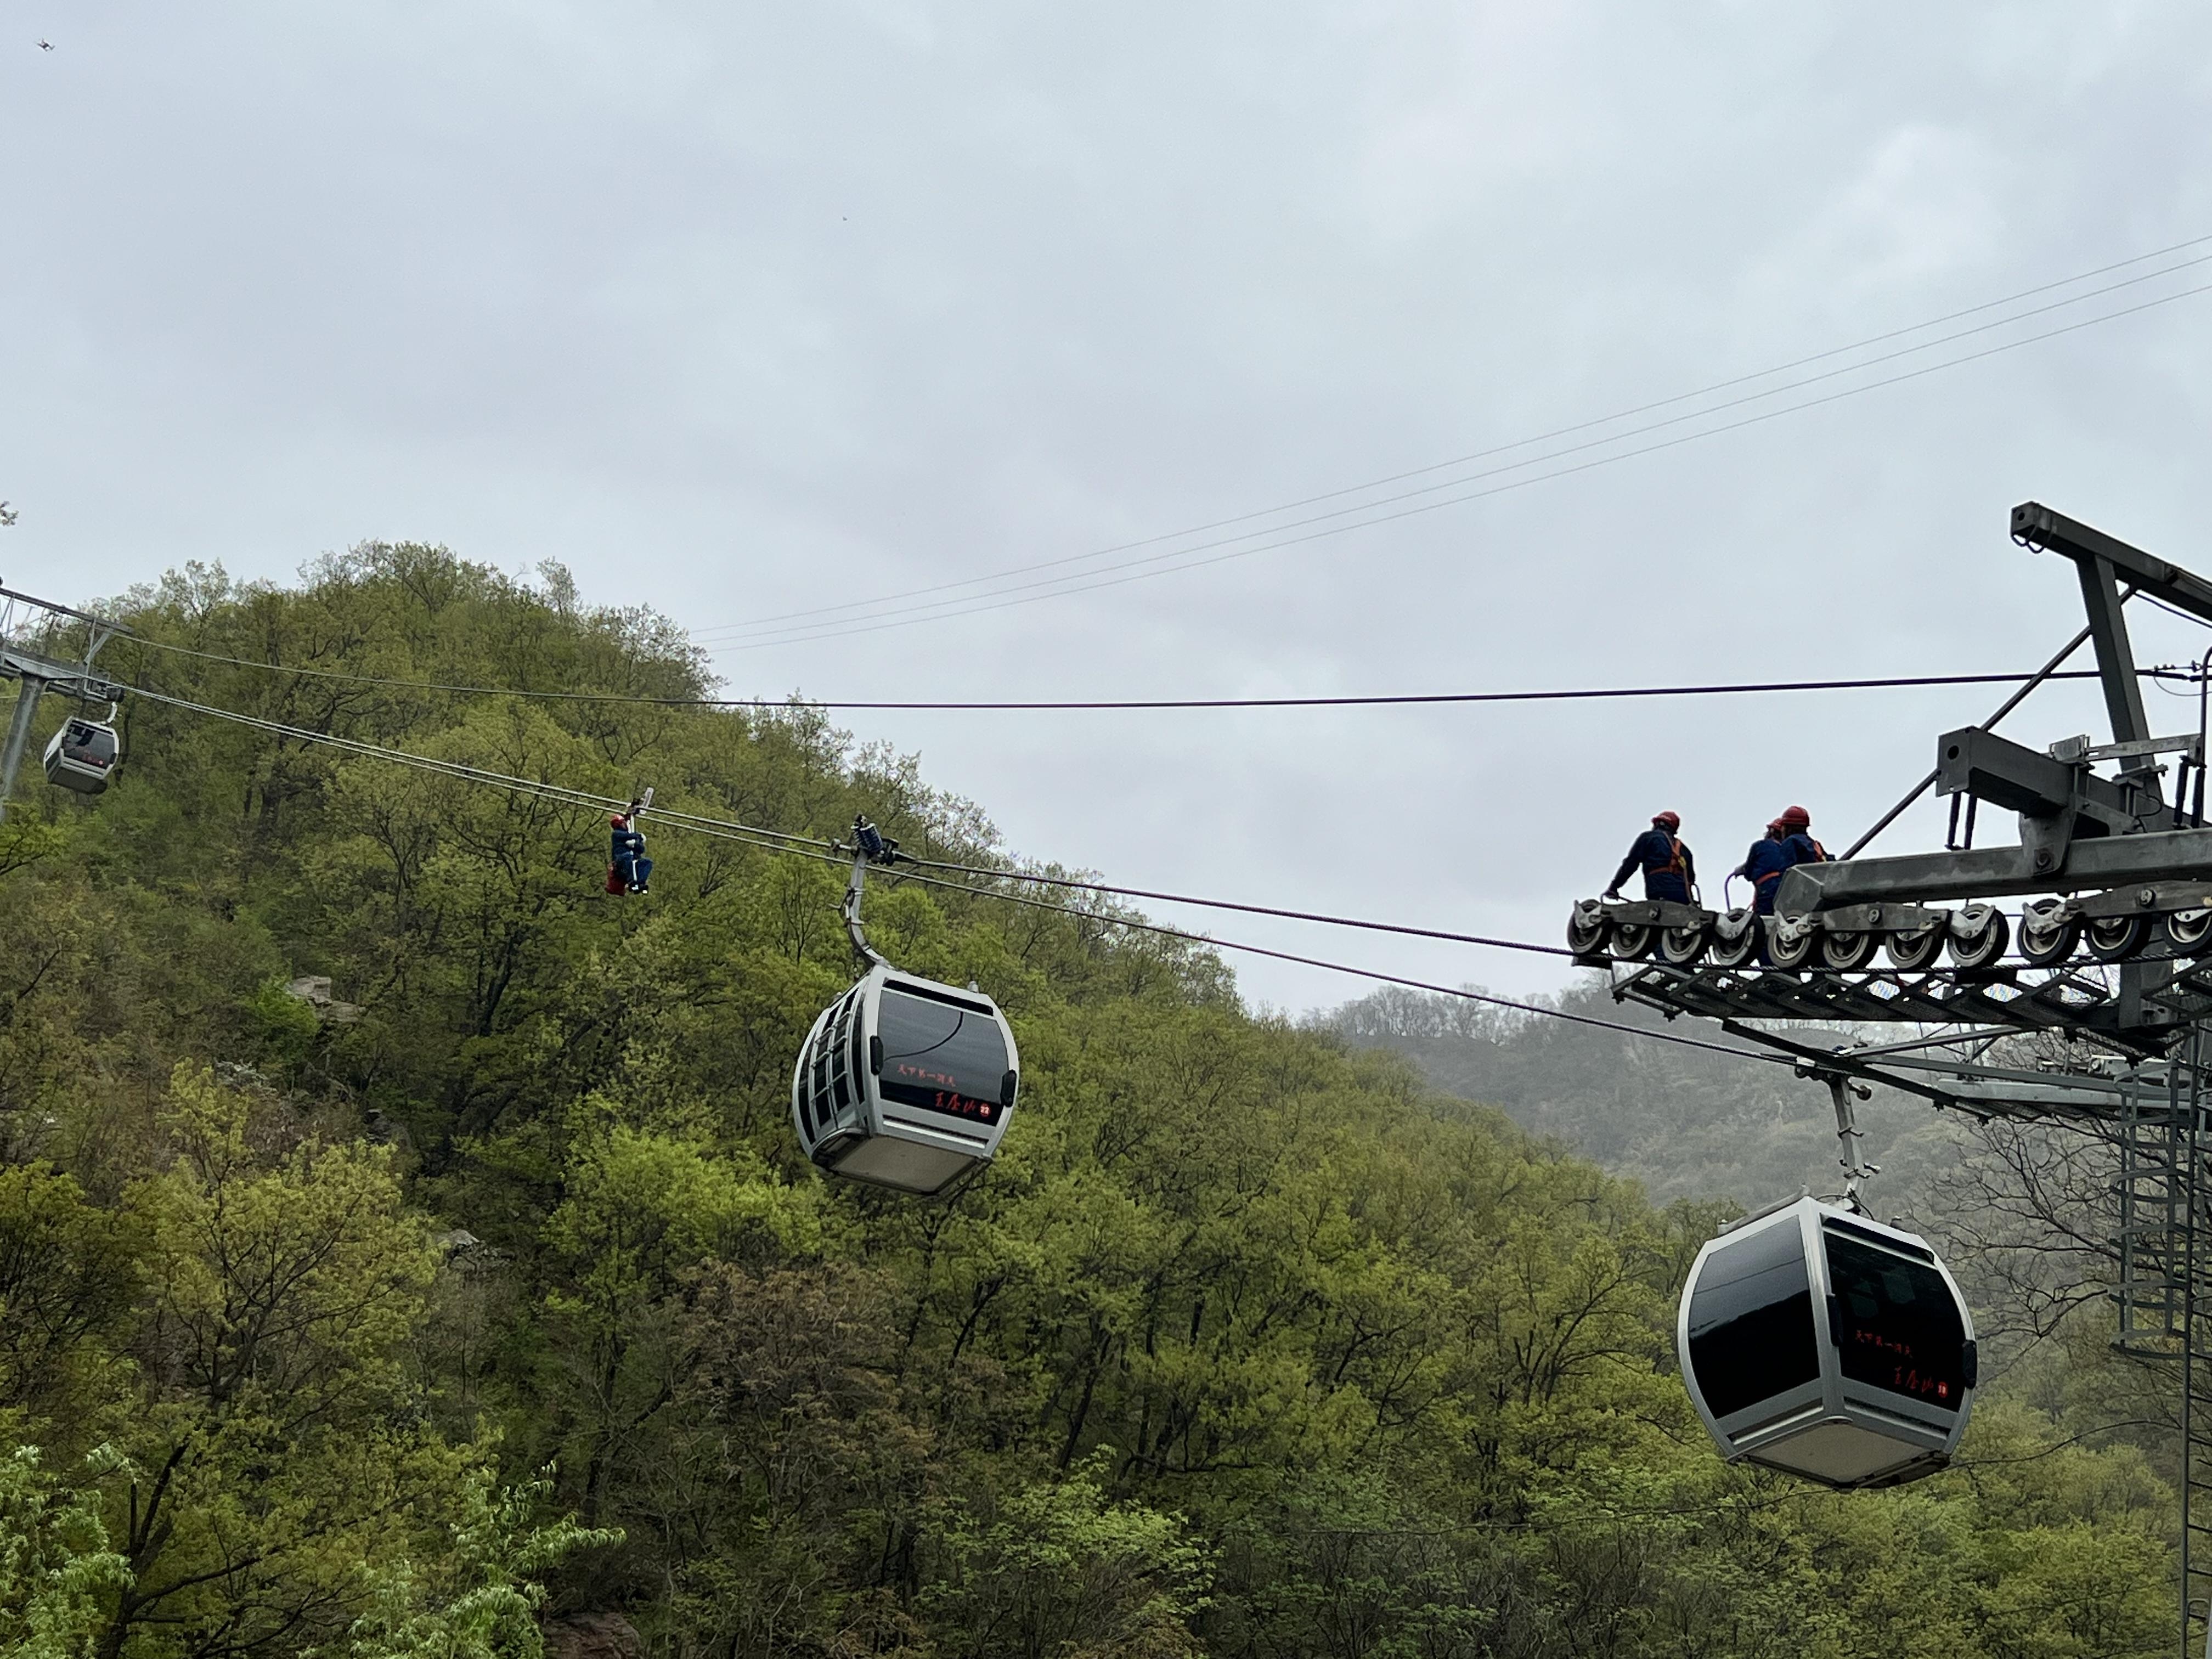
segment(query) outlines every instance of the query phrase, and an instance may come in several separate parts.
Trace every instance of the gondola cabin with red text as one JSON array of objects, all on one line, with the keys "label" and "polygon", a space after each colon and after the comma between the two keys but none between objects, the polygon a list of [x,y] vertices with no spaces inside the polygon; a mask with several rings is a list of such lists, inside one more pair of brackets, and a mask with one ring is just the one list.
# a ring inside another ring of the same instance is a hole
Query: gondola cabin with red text
[{"label": "gondola cabin with red text", "polygon": [[1844,1488],[1899,1485],[1947,1465],[1966,1428],[1978,1367],[1971,1316],[1953,1279],[1924,1240],[1853,1210],[1808,1196],[1748,1219],[1707,1243],[1693,1262],[1680,1305],[1677,1345],[1684,1378],[1700,1417],[1723,1453]]},{"label": "gondola cabin with red text", "polygon": [[993,1158],[1016,1105],[1019,1060],[1012,1030],[994,1002],[981,991],[948,987],[879,963],[820,1015],[800,1050],[793,1083],[793,1122],[810,1159],[834,1174],[923,1194],[939,1193]]}]

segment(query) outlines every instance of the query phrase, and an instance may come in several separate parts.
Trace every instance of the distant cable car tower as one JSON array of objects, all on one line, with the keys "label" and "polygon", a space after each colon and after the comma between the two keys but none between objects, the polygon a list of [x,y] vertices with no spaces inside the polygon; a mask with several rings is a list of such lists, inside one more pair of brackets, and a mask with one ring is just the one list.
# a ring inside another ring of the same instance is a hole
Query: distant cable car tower
[{"label": "distant cable car tower", "polygon": [[43,759],[49,781],[82,793],[98,793],[106,789],[122,751],[113,723],[115,708],[125,690],[96,674],[94,661],[101,647],[123,629],[109,620],[0,586],[10,623],[18,604],[86,624],[88,633],[85,650],[78,662],[63,661],[19,645],[11,629],[0,623],[0,677],[18,679],[21,687],[0,759],[0,818],[4,815],[43,695],[51,690],[76,698],[82,703],[106,702],[110,708],[106,720],[71,716],[49,743]]}]

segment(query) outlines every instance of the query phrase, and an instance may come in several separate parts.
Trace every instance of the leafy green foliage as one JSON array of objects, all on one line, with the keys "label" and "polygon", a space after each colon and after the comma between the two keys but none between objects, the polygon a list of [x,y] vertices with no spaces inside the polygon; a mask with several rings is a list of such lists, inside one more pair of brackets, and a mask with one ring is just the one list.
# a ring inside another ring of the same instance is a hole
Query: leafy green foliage
[{"label": "leafy green foliage", "polygon": [[546,1597],[542,1577],[578,1551],[620,1542],[618,1532],[587,1529],[565,1517],[546,1524],[538,1516],[551,1485],[543,1480],[496,1490],[490,1470],[478,1467],[464,1472],[444,1547],[430,1554],[426,1566],[406,1557],[376,1565],[369,1607],[351,1625],[343,1650],[350,1659],[534,1659],[544,1651],[536,1617]]},{"label": "leafy green foliage", "polygon": [[[102,1604],[130,1581],[124,1559],[111,1548],[91,1492],[70,1488],[45,1474],[37,1447],[21,1444],[0,1461],[0,1650],[27,1659],[85,1659],[103,1625]],[[102,1451],[88,1459],[88,1474],[95,1475],[110,1459]]]},{"label": "leafy green foliage", "polygon": [[924,1595],[924,1607],[951,1644],[972,1650],[1018,1654],[1029,1659],[1089,1649],[1170,1659],[1197,1651],[1188,1622],[1206,1603],[1200,1588],[1210,1577],[1208,1552],[1189,1541],[1181,1519],[1129,1501],[1110,1502],[1104,1488],[1116,1458],[1108,1447],[1063,1477],[1007,1493],[987,1522],[960,1511],[937,1540],[944,1574]]},{"label": "leafy green foliage", "polygon": [[[848,982],[834,866],[647,821],[658,866],[649,901],[605,892],[605,820],[591,811],[132,700],[118,786],[91,804],[26,785],[0,842],[0,921],[22,945],[0,969],[0,1635],[56,1656],[529,1659],[544,1617],[622,1613],[658,1654],[939,1659],[1536,1659],[1536,1656],[2134,1655],[2167,1644],[2176,1516],[2155,1459],[2076,1421],[2064,1387],[1984,1404],[1962,1468],[1899,1492],[1837,1498],[1718,1462],[1674,1376],[1671,1311],[1687,1261],[1728,1212],[1684,1171],[1671,1204],[1329,1032],[1250,1017],[1211,954],[1110,924],[889,881],[871,893],[872,934],[913,969],[988,988],[1015,1021],[1024,1060],[1023,1107],[988,1176],[941,1205],[823,1182],[788,1133],[789,1064],[813,1015]],[[982,814],[805,711],[516,698],[469,685],[687,699],[708,690],[700,659],[659,618],[587,609],[557,569],[532,586],[421,546],[370,546],[317,564],[288,590],[191,568],[119,602],[146,645],[115,641],[113,669],[188,700],[605,795],[830,837],[863,811],[912,849],[975,858],[997,850]],[[1579,1057],[1590,1079],[1691,1124],[1701,1079],[1616,1052]],[[1541,1070],[1492,1031],[1498,1098],[1544,1128]],[[1711,1140],[1722,1152],[1772,1103],[1747,1099]],[[337,1003],[293,995],[301,975],[328,976]],[[239,667],[225,656],[392,683]]]}]

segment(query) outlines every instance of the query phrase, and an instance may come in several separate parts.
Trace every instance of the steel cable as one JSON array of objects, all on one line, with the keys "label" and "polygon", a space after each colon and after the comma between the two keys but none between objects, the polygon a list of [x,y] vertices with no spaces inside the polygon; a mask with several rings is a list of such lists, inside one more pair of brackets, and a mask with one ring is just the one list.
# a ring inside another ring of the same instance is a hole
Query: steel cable
[{"label": "steel cable", "polygon": [[[1367,518],[1237,549],[1230,544],[1372,508],[1550,460],[1718,411],[1676,417],[1530,459],[1324,515],[1084,572],[1019,584],[958,599],[932,602],[888,619],[865,616],[832,623],[764,630],[714,646],[710,654],[838,638],[995,611],[1124,585],[1176,571],[1192,570],[1404,520],[1660,452],[1933,374],[2209,292],[2212,284],[2204,284],[1974,352],[1668,439]],[[1203,559],[1188,556],[1230,546]],[[1808,385],[1832,375],[1822,375],[1796,384]]]},{"label": "steel cable", "polygon": [[[796,708],[837,712],[1126,712],[1472,705],[1910,689],[2022,683],[2039,678],[2034,673],[2002,672],[1522,690],[1291,696],[963,701],[732,698],[561,690],[418,680],[244,659],[130,634],[125,635],[142,647],[201,660],[299,677],[451,695],[517,697],[525,700],[773,711]],[[2149,678],[2187,678],[2187,671],[2161,666],[2140,671]],[[2094,679],[2097,671],[2081,670],[2039,676],[2053,679]]]},{"label": "steel cable", "polygon": [[[1084,909],[1025,895],[1000,892],[910,872],[897,878],[985,900],[1051,911],[1090,922],[1175,939],[1210,949],[1232,951],[1532,1015],[1743,1059],[1792,1065],[1790,1059],[1479,992],[1238,941],[1218,939],[1134,918]],[[324,732],[141,688],[137,694],[176,708],[351,753],[574,805],[623,807],[619,799]],[[793,854],[843,866],[849,860],[816,838],[654,808],[653,818],[674,829],[739,842],[771,853]],[[1492,941],[1513,948],[1552,951],[1555,948]]]},{"label": "steel cable", "polygon": [[[1130,542],[1009,568],[978,577],[909,589],[875,598],[772,615],[706,631],[719,632],[768,629],[771,624],[866,610],[878,605],[991,583],[1009,576],[1086,562],[1218,530],[1396,483],[1598,428],[1899,338],[2199,246],[2212,237],[2199,236],[1991,301],[1743,375],[1442,461],[1236,515]],[[2058,307],[2054,305],[2000,320],[2014,321]],[[2058,305],[2075,304],[2112,289],[2077,295]],[[2188,261],[2167,270],[2185,269],[2199,261]],[[1946,343],[1935,340],[1917,349]]]}]

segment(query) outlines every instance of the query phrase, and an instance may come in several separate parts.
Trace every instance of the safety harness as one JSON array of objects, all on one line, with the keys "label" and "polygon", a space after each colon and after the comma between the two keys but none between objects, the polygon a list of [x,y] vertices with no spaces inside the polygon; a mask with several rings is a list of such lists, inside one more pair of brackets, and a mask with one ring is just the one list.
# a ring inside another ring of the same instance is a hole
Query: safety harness
[{"label": "safety harness", "polygon": [[[1786,866],[1756,877],[1754,884],[1755,889],[1764,889],[1769,883],[1777,882],[1790,866]],[[1821,862],[1831,861],[1822,843],[1804,832],[1799,831],[1813,848],[1814,854],[1814,861]],[[1790,837],[1784,837],[1784,842]]]}]

